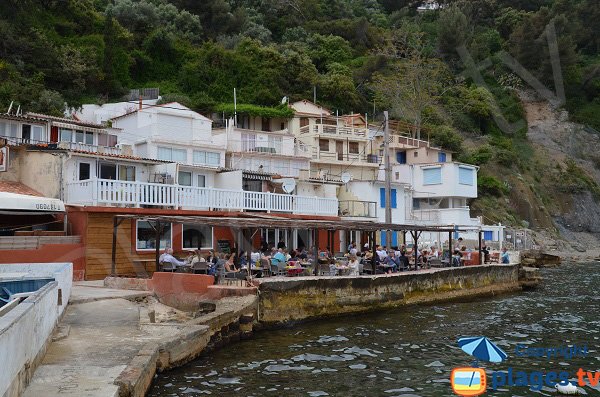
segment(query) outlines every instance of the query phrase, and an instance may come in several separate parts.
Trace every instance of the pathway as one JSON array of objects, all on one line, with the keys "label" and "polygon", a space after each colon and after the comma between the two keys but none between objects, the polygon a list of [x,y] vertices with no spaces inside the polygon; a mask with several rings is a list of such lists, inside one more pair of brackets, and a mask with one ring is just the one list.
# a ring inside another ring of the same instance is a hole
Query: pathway
[{"label": "pathway", "polygon": [[149,293],[142,292],[99,288],[91,283],[75,283],[69,305],[60,325],[64,338],[51,343],[42,362],[35,372],[34,376],[25,392],[23,397],[56,396],[101,397],[118,396],[118,388],[113,382],[148,341],[157,341],[176,332],[167,326],[163,331],[154,329],[152,335],[139,328],[139,305],[127,299],[136,299]]}]

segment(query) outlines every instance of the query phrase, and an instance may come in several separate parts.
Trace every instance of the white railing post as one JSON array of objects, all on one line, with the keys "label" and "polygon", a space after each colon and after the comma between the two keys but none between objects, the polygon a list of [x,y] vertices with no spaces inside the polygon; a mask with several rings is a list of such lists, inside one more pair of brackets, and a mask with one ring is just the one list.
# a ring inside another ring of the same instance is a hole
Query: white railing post
[{"label": "white railing post", "polygon": [[92,202],[95,207],[98,203],[98,197],[99,179],[95,178],[94,177],[91,181],[92,187]]}]

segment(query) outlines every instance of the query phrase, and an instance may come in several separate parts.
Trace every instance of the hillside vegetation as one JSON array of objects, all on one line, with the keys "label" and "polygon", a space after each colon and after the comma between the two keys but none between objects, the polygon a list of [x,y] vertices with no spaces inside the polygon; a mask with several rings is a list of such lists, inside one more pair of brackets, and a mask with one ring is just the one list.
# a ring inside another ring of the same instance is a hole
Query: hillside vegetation
[{"label": "hillside vegetation", "polygon": [[[600,170],[600,156],[586,152],[584,160],[568,154],[552,162],[540,144],[528,139],[528,118],[518,94],[530,85],[505,65],[507,53],[549,90],[557,93],[556,72],[552,67],[548,25],[556,32],[558,53],[566,97],[564,106],[572,120],[586,125],[590,131],[600,130],[600,8],[595,0],[473,0],[441,1],[441,9],[417,13],[421,1],[401,0],[6,0],[0,2],[0,107],[6,109],[12,100],[28,110],[61,115],[65,102],[74,107],[82,103],[118,100],[129,88],[158,87],[165,100],[177,100],[201,112],[230,108],[236,87],[239,102],[259,111],[259,106],[277,106],[285,95],[291,99],[312,98],[316,86],[317,101],[335,111],[369,113],[369,119],[378,118],[383,109],[389,109],[394,117],[416,125],[412,132],[454,152],[459,160],[480,165],[479,187],[481,195],[473,207],[489,220],[551,228],[560,213],[571,210],[557,196],[586,194],[597,204],[600,193],[596,171]],[[465,72],[468,58],[478,66]]]}]

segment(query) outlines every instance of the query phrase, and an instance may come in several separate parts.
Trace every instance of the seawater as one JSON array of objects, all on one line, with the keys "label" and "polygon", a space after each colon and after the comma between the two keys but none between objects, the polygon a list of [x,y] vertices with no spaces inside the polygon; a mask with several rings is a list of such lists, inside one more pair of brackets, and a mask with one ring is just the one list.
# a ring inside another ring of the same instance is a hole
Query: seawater
[{"label": "seawater", "polygon": [[[465,302],[405,307],[389,311],[356,315],[292,326],[284,329],[258,332],[252,339],[234,344],[178,369],[157,375],[148,396],[309,396],[401,396],[406,397],[453,396],[449,379],[452,368],[472,365],[472,358],[457,347],[457,339],[464,336],[486,336],[503,349],[509,356],[505,362],[497,364],[478,362],[489,375],[494,371],[501,371],[511,367],[516,371],[568,371],[574,380],[579,367],[592,372],[600,369],[600,263],[583,263],[542,270],[544,284],[537,290]],[[517,344],[539,347],[559,347],[567,345],[588,345],[587,357],[551,359],[517,357],[514,352]],[[526,387],[503,387],[486,394],[497,396],[557,396],[555,389],[546,386],[537,391]],[[590,396],[600,395],[600,387],[586,387],[580,390]]]}]

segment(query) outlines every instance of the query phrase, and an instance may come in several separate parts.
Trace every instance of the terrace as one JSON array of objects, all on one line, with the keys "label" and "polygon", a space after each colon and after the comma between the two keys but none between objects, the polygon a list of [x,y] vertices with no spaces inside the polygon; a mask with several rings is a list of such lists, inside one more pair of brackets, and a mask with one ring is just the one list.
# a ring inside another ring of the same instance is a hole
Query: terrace
[{"label": "terrace", "polygon": [[178,208],[190,210],[219,210],[279,212],[299,214],[330,215],[335,217],[338,213],[338,200],[333,198],[325,198],[260,192],[194,187],[153,183],[121,181],[94,178],[67,184],[67,204],[78,205],[100,205],[134,207]]}]

